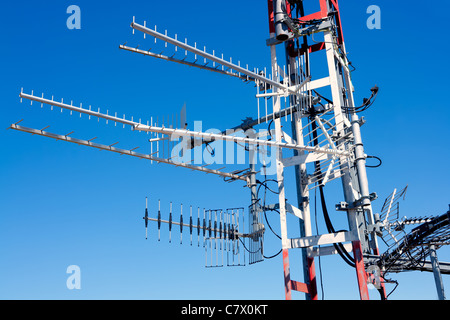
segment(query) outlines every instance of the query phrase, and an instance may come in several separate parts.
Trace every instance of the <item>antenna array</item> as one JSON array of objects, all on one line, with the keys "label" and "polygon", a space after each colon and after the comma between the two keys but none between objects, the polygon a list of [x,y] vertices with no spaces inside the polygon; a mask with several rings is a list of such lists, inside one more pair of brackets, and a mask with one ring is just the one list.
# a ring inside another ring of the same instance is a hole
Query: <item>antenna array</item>
[{"label": "antenna array", "polygon": [[[387,247],[384,253],[373,262],[379,266],[386,274],[389,272],[399,272],[407,270],[417,270],[424,267],[426,257],[430,254],[430,246],[435,245],[436,249],[444,245],[450,244],[450,218],[449,213],[439,216],[413,217],[407,218],[406,216],[400,219],[400,207],[399,202],[401,198],[405,199],[406,193],[408,185],[399,191],[396,188],[385,200],[381,208],[380,214],[375,214],[375,224],[369,226],[369,231],[375,231],[381,238]],[[450,269],[445,272],[450,274]],[[408,230],[408,227],[413,229]]]},{"label": "antenna array", "polygon": [[[245,229],[244,208],[212,209],[204,209],[189,207],[189,215],[185,212],[183,216],[183,206],[181,203],[179,211],[174,208],[172,202],[170,202],[167,218],[164,219],[160,200],[158,200],[158,209],[153,218],[148,208],[148,200],[146,197],[146,205],[144,218],[146,233],[146,240],[148,237],[148,222],[157,222],[158,242],[161,238],[161,229],[162,225],[167,225],[169,233],[169,242],[172,243],[172,230],[178,229],[180,236],[180,244],[183,244],[183,232],[189,232],[189,242],[191,247],[193,244],[193,239],[197,238],[197,247],[203,247],[205,250],[205,267],[223,267],[226,262],[226,266],[245,266],[245,250],[248,250],[245,243],[246,239],[251,239],[256,236],[252,233],[245,233]],[[175,219],[179,216],[178,223]]]}]

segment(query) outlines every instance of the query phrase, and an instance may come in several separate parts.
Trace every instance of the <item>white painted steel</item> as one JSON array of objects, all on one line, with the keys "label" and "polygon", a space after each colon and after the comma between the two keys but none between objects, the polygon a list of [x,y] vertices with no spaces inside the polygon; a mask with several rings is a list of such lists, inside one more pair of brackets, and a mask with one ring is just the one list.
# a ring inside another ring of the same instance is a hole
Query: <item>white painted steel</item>
[{"label": "white painted steel", "polygon": [[228,173],[206,168],[179,162],[172,161],[167,159],[156,157],[151,156],[151,155],[134,152],[135,148],[131,150],[122,149],[114,147],[111,145],[105,145],[92,142],[95,138],[89,140],[85,140],[73,138],[66,135],[60,135],[48,132],[41,130],[24,127],[13,124],[9,128],[20,131],[52,138],[56,140],[60,140],[96,148],[101,150],[105,150],[140,158],[168,164],[173,165],[179,167],[184,167],[192,170],[199,171],[206,173],[218,175],[227,178],[240,180],[248,182],[248,178],[244,176],[240,176],[232,173]]},{"label": "white painted steel", "polygon": [[329,234],[325,234],[316,236],[309,236],[301,238],[297,238],[285,239],[283,244],[283,248],[289,248],[287,249],[298,248],[302,248],[325,245],[329,244],[347,242],[358,240],[358,236],[356,236],[353,232],[347,231],[339,232]]}]

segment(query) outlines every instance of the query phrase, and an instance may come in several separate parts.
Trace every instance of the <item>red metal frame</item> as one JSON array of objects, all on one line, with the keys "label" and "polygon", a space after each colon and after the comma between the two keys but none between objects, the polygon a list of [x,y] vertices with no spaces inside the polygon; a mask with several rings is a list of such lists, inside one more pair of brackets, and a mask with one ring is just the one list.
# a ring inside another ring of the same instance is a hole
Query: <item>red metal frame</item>
[{"label": "red metal frame", "polygon": [[362,252],[361,245],[360,241],[353,241],[352,244],[353,249],[355,266],[357,277],[359,291],[361,300],[369,300],[369,294],[367,284],[367,273],[366,273],[364,265]]},{"label": "red metal frame", "polygon": [[269,30],[270,34],[276,33],[275,32],[274,18],[273,5],[273,0],[268,0],[268,7],[269,25]]},{"label": "red metal frame", "polygon": [[[300,21],[305,22],[322,19],[328,17],[328,9],[327,1],[334,7],[334,13],[336,21],[338,28],[338,39],[337,43],[340,45],[344,43],[344,39],[339,9],[338,0],[319,0],[320,2],[320,11],[301,17]],[[325,42],[321,42],[310,45],[307,49],[309,53],[320,51],[325,49]],[[307,51],[303,48],[298,48],[299,52],[295,51],[293,46],[289,52],[290,56],[297,56],[297,54],[303,55]],[[272,22],[271,26],[274,33],[274,27]],[[272,20],[273,22],[273,9],[272,11]],[[274,1],[270,0],[268,1],[271,3]]]},{"label": "red metal frame", "polygon": [[[383,275],[381,272],[380,277],[380,281],[381,287],[382,293],[381,291],[383,299],[385,300],[387,299],[386,295],[386,291],[383,279],[382,277]],[[374,251],[374,255],[380,255],[379,250],[377,247]]]},{"label": "red metal frame", "polygon": [[286,300],[292,300],[292,290],[302,292],[308,294],[311,300],[318,300],[316,278],[315,273],[314,258],[307,258],[309,278],[310,278],[310,283],[305,283],[296,281],[290,279],[290,275],[289,256],[288,249],[282,249],[283,259],[284,280],[285,286],[285,296]]},{"label": "red metal frame", "polygon": [[318,300],[317,287],[314,258],[307,258],[308,271],[309,281],[308,288],[308,292],[307,292],[309,295],[311,300]]},{"label": "red metal frame", "polygon": [[283,267],[284,273],[285,293],[285,299],[287,300],[291,300],[291,296],[292,284],[290,277],[290,273],[289,258],[288,249],[284,249],[282,250],[283,258]]},{"label": "red metal frame", "polygon": [[[328,17],[329,13],[328,12],[328,2],[334,7],[334,13],[338,28],[338,44],[340,45],[344,43],[344,40],[340,15],[338,0],[320,0],[320,11],[301,17],[301,22],[309,22],[307,21],[322,19]],[[310,53],[324,49],[324,46],[312,45],[313,49],[310,49]]]}]

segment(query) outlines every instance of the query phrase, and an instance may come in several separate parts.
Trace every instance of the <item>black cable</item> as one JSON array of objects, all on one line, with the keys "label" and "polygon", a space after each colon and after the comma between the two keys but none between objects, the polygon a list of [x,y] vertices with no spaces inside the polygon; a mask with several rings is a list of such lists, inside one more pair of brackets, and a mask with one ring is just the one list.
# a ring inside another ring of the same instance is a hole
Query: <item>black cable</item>
[{"label": "black cable", "polygon": [[383,278],[385,280],[385,284],[386,282],[395,283],[395,286],[391,291],[386,297],[386,301],[387,299],[397,288],[399,284],[398,281],[389,279],[390,280],[387,280]]},{"label": "black cable", "polygon": [[[323,186],[319,186],[319,190],[321,199],[322,210],[324,215],[325,222],[329,233],[336,233],[336,230],[335,230],[329,217],[328,211],[326,205],[323,189]],[[345,262],[350,266],[354,268],[356,267],[355,262],[354,264],[354,259],[347,251],[344,247],[342,243],[333,243],[333,245],[338,252],[338,253],[344,261]]]},{"label": "black cable", "polygon": [[268,127],[268,133],[270,137],[268,140],[271,141],[272,139],[271,129],[270,129],[272,122],[273,124],[273,119],[269,122]]},{"label": "black cable", "polygon": [[[279,183],[277,182],[279,181],[272,179],[265,179],[264,182],[257,181],[260,185],[257,190],[256,198],[258,198],[256,200],[252,201],[252,202],[251,206],[259,202],[260,201],[259,194],[260,189],[263,185],[265,188],[265,194],[266,196],[266,191],[268,190],[276,194],[279,194],[277,193],[272,190],[267,186],[266,182],[270,181]],[[265,196],[264,197],[263,210],[265,218],[266,221],[269,228],[274,234],[276,236],[280,239],[282,238],[272,229],[272,228],[267,218],[265,204]],[[240,241],[244,247],[247,252],[252,253],[256,253],[260,251],[263,252],[261,248],[253,252],[248,249],[245,245],[245,244],[240,237],[239,239]],[[280,248],[279,252],[271,256],[266,256],[262,253],[262,255],[265,259],[270,259],[274,258],[279,255],[282,251]],[[279,211],[275,209],[269,209],[272,211],[277,211],[279,214]]]},{"label": "black cable", "polygon": [[382,165],[382,161],[379,157],[375,156],[368,156],[365,158],[371,158],[371,159],[373,158],[378,160],[380,162],[376,165],[367,165],[366,163],[366,167],[371,168],[376,168],[381,166]]},{"label": "black cable", "polygon": [[[372,95],[368,98],[364,98],[363,100],[363,104],[361,106],[355,107],[342,107],[343,110],[348,113],[359,113],[365,111],[370,107],[373,105],[378,94],[379,88],[375,86],[371,88]],[[315,90],[312,90],[316,95],[327,102],[331,105],[333,105],[333,101],[327,98],[320,94]]]},{"label": "black cable", "polygon": [[281,240],[281,238],[272,228],[269,222],[268,221],[266,213],[266,210],[263,210],[265,219],[269,228],[273,233],[273,234]]},{"label": "black cable", "polygon": [[[256,203],[260,202],[259,193],[261,186],[264,186],[265,188],[264,200],[262,208],[263,208],[264,216],[268,226],[272,233],[280,239],[282,238],[277,234],[275,232],[268,221],[266,213],[265,201],[266,195],[266,191],[268,190],[276,194],[279,194],[272,190],[267,186],[266,182],[271,181],[279,183],[277,182],[279,181],[272,179],[267,179],[265,174],[265,180],[261,183],[258,179],[257,181],[260,185],[257,190],[256,196],[257,200],[253,201]],[[256,252],[261,251],[261,253],[264,259],[271,259],[277,257],[282,251],[282,249],[279,250],[279,252],[271,256],[265,256],[263,252],[262,245],[261,248],[253,253],[258,253]],[[248,252],[250,252],[245,246],[244,244],[244,248],[246,248]]]},{"label": "black cable", "polygon": [[[329,217],[324,195],[323,188],[322,186],[318,186],[321,194],[321,201],[322,209],[326,223],[327,228],[328,232],[332,232],[334,229],[330,220]],[[348,264],[353,267],[355,267],[355,265],[352,258],[345,249],[341,243],[333,243],[333,245],[343,260]],[[317,126],[315,122],[316,121],[312,121],[312,125],[311,132],[312,130],[314,144],[316,145],[318,144],[317,139]],[[317,91],[313,90],[314,93],[322,99],[333,105],[333,102],[319,94]],[[318,171],[321,178],[322,174],[320,171],[320,164],[318,161],[314,163],[317,173]],[[303,46],[308,47],[307,41],[307,37],[303,37]],[[313,107],[311,110],[311,121],[316,114]],[[301,11],[303,11],[303,7],[300,3],[299,8],[300,13],[305,13]],[[310,76],[308,69],[306,76]],[[306,55],[307,60],[309,55]],[[307,61],[307,65],[310,63]]]},{"label": "black cable", "polygon": [[[336,233],[334,228],[329,217],[324,194],[323,187],[322,185],[319,185],[320,196],[321,200],[321,204],[324,217],[327,229],[329,233]],[[341,243],[333,243],[334,248],[336,249],[338,253],[344,261],[351,267],[355,268],[356,266],[354,262],[354,258],[350,256],[350,255]],[[310,122],[312,126],[311,130],[313,134],[314,145],[317,145],[317,126],[315,121]],[[320,170],[320,164],[317,160],[314,164],[316,170],[319,174],[320,179],[322,177],[322,173]]]},{"label": "black cable", "polygon": [[352,113],[357,113],[362,112],[368,109],[375,101],[379,91],[378,85],[377,87],[376,85],[370,89],[372,93],[370,97],[368,99],[366,98],[363,99],[363,103],[361,106],[357,107],[342,107],[342,108],[345,112]]},{"label": "black cable", "polygon": [[282,251],[282,249],[279,249],[281,250],[277,253],[273,255],[268,257],[263,254],[263,257],[266,259],[270,259],[274,258],[279,255]]},{"label": "black cable", "polygon": [[314,93],[322,99],[329,103],[329,104],[333,105],[333,101],[327,98],[320,94],[315,90],[313,90]]},{"label": "black cable", "polygon": [[[326,299],[325,298],[323,283],[322,271],[321,262],[321,257],[319,254],[318,259],[319,263],[318,268],[319,266],[319,272],[320,284],[321,288],[322,300]],[[316,227],[316,233],[319,234],[318,228],[317,217],[317,189],[315,189],[314,204],[315,221]],[[297,15],[305,16],[304,8],[302,0],[297,3]],[[316,90],[311,90],[318,96],[322,99],[331,104],[332,104],[332,101],[326,98],[319,94]],[[303,47],[306,51],[308,47],[308,40],[307,36],[303,36]],[[309,67],[306,71],[308,75],[304,74],[305,77],[310,76]],[[306,59],[308,60],[305,62],[309,64],[309,55],[305,55]],[[299,48],[299,42],[297,38],[297,45]],[[320,105],[325,108],[322,103],[319,102]],[[315,142],[318,139],[314,138]]]},{"label": "black cable", "polygon": [[[265,182],[269,181],[278,182],[277,180],[271,179],[267,179],[262,183],[258,181],[260,184],[257,191],[257,199],[259,199],[259,193],[261,186],[264,186],[265,188],[264,200],[263,205],[263,211],[265,219],[269,228],[275,236],[281,239],[281,237],[274,231],[269,222],[266,213],[265,201],[266,195],[266,191],[268,190],[276,194],[279,194],[269,189],[265,183]],[[278,211],[275,209],[268,209],[272,211]]]},{"label": "black cable", "polygon": [[379,292],[381,300],[387,300],[387,299],[384,294],[384,290],[381,288],[376,290]]},{"label": "black cable", "polygon": [[[318,255],[318,260],[320,284],[321,288],[322,298],[323,301],[325,299],[324,292],[322,274],[321,261],[321,257],[322,256]],[[316,230],[316,234],[319,234],[317,219],[317,189],[315,189],[314,196],[314,210],[315,220]],[[320,244],[319,246],[318,245],[320,251]]]},{"label": "black cable", "polygon": [[245,244],[242,240],[241,238],[238,238],[247,252],[252,253],[256,253],[262,249],[259,249],[253,252],[248,249],[245,245]]},{"label": "black cable", "polygon": [[263,182],[260,182],[258,179],[257,182],[258,183],[261,185],[258,188],[257,195],[259,191],[260,187],[263,186],[268,190],[275,194],[279,194],[279,193],[272,190],[267,186],[266,182],[271,181],[278,183],[278,181],[273,179],[267,179]]}]

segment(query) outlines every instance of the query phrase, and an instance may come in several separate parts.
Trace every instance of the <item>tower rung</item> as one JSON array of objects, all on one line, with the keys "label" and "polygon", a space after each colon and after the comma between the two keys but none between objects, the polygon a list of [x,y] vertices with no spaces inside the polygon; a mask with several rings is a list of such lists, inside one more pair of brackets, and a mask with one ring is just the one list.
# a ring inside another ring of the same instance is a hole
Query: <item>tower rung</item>
[{"label": "tower rung", "polygon": [[[323,256],[337,254],[338,252],[334,246],[330,245],[331,246],[324,246],[316,247],[312,248],[312,249],[309,254],[310,257]],[[343,246],[347,252],[352,252],[352,244],[350,243],[344,243]]]},{"label": "tower rung", "polygon": [[299,281],[290,280],[291,288],[293,290],[305,293],[309,293],[310,292],[309,287],[306,283],[298,282]]},{"label": "tower rung", "polygon": [[286,239],[283,242],[283,249],[304,248],[316,246],[336,243],[347,242],[358,240],[358,237],[352,233],[348,231],[343,231],[341,232],[333,233],[316,236],[311,236],[307,237]]}]

